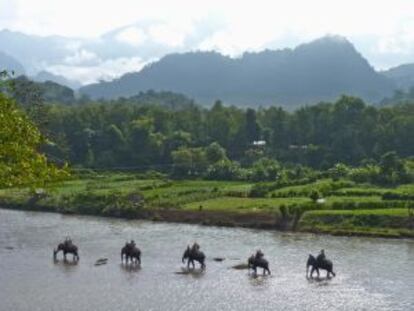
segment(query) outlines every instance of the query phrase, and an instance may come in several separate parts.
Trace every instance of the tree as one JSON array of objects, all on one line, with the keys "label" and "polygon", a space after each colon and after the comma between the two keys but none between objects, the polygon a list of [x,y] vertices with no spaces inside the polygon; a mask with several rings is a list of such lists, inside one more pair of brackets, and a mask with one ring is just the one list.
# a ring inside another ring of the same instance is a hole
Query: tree
[{"label": "tree", "polygon": [[280,164],[275,160],[267,158],[262,158],[255,162],[252,167],[252,175],[251,177],[253,181],[273,181],[277,180],[280,176],[282,170]]},{"label": "tree", "polygon": [[206,157],[209,163],[213,163],[212,164],[222,160],[226,160],[227,158],[225,149],[220,146],[217,142],[215,142],[211,144],[205,149],[206,155]]},{"label": "tree", "polygon": [[402,182],[404,182],[407,177],[407,172],[403,162],[399,157],[396,152],[392,151],[393,152],[388,152],[383,155],[380,160],[380,164],[379,164],[382,177],[383,183],[390,184],[396,184]]},{"label": "tree", "polygon": [[260,127],[256,119],[256,113],[254,109],[248,108],[246,112],[246,127],[245,125],[247,143],[249,144],[253,143],[253,141],[259,140],[260,136]]},{"label": "tree", "polygon": [[383,155],[382,156],[380,160],[380,165],[382,173],[389,175],[393,173],[394,172],[399,172],[403,170],[404,166],[401,160],[398,156],[396,152],[392,151],[393,152],[388,152]]},{"label": "tree", "polygon": [[209,166],[207,170],[206,176],[208,179],[217,180],[238,180],[242,178],[242,170],[237,162],[233,162],[227,159],[223,159]]},{"label": "tree", "polygon": [[4,94],[0,92],[0,187],[8,187],[26,185],[42,185],[47,182],[65,177],[68,173],[66,169],[60,169],[48,162],[46,156],[38,152],[39,146],[46,141],[38,129],[22,110],[18,109],[15,102]]},{"label": "tree", "polygon": [[203,173],[207,168],[208,163],[207,162],[205,153],[202,148],[186,148],[184,147],[172,152],[173,166],[174,175],[178,177],[193,176],[199,175]]},{"label": "tree", "polygon": [[348,174],[350,169],[349,168],[348,166],[342,163],[336,163],[335,166],[327,170],[330,177],[334,180],[338,180],[341,178],[347,177]]}]

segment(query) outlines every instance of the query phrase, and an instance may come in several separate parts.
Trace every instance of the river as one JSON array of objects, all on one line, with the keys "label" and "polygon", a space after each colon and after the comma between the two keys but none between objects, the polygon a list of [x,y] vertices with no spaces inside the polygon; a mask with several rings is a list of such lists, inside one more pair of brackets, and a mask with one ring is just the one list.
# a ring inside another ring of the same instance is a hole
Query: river
[{"label": "river", "polygon": [[[143,221],[130,221],[104,218],[15,211],[0,209],[0,311],[97,310],[366,310],[414,310],[414,240],[394,240],[302,234],[289,234],[278,232],[231,228],[224,228]],[[326,254],[334,263],[334,269],[338,276],[332,279],[307,280],[305,276],[305,262],[309,253],[317,253],[323,247]],[[197,241],[207,256],[207,268],[204,273],[176,274],[182,270],[181,258],[185,245]],[[262,249],[270,263],[272,275],[268,277],[249,275],[246,270],[233,270],[232,266],[243,261],[258,248]],[[68,234],[80,250],[80,261],[76,264],[52,261],[52,249]],[[120,262],[120,249],[126,240],[134,239],[143,252],[141,269],[124,267]],[[93,265],[101,257],[108,258],[108,264],[99,266]],[[215,262],[212,257],[225,257],[223,262]]]}]

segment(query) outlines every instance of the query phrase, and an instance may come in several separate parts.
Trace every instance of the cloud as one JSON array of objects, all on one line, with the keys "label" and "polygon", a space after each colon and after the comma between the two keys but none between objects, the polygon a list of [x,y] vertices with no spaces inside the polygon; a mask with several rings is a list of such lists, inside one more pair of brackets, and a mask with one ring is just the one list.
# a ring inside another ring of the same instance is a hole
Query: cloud
[{"label": "cloud", "polygon": [[185,38],[187,34],[183,31],[174,27],[174,26],[166,24],[158,24],[160,25],[155,25],[149,28],[149,35],[152,41],[155,43],[172,47],[178,47],[183,46]]},{"label": "cloud", "polygon": [[63,61],[65,64],[77,66],[78,65],[91,65],[96,64],[99,60],[96,54],[87,50],[83,49],[82,49],[75,51],[75,53],[65,57]]},{"label": "cloud", "polygon": [[85,84],[95,82],[99,80],[110,80],[116,77],[118,77],[127,72],[138,71],[144,67],[147,63],[138,57],[126,58],[125,56],[113,59],[103,60],[91,66],[80,65],[70,65],[66,64],[50,66],[48,70],[54,74],[61,75],[66,77],[72,80],[81,81]]},{"label": "cloud", "polygon": [[146,41],[147,37],[146,33],[141,29],[137,27],[129,27],[125,29],[124,29],[116,35],[116,39],[120,41],[121,42],[129,44],[133,46],[139,46],[143,44]]}]

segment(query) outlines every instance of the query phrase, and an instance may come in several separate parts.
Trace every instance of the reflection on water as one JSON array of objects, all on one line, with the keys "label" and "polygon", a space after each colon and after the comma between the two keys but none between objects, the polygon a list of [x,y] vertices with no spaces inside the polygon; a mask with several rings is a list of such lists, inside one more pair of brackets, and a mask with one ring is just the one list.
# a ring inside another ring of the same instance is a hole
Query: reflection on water
[{"label": "reflection on water", "polygon": [[128,264],[123,263],[119,264],[120,268],[122,268],[120,269],[127,273],[133,272],[137,272],[141,270],[141,266],[136,264]]},{"label": "reflection on water", "polygon": [[54,266],[59,269],[63,272],[68,274],[71,273],[77,269],[78,263],[79,262],[71,260],[67,260],[61,259],[62,260],[57,259],[53,259]]},{"label": "reflection on water", "polygon": [[[414,310],[414,241],[334,237],[239,229],[131,221],[0,210],[0,311],[57,310],[255,310]],[[327,280],[323,270],[320,278],[306,279],[305,266],[309,252],[314,254],[323,248],[333,262],[337,277]],[[248,256],[258,248],[263,249],[273,275],[263,276],[259,268],[257,276],[245,269],[237,270],[230,268],[241,263],[245,264]],[[205,272],[197,268],[188,270],[181,260],[183,249],[195,241],[199,242],[207,257]],[[51,257],[53,249],[68,234],[78,246],[82,259],[74,263],[70,254],[66,263],[60,256],[56,262]],[[120,248],[130,239],[135,240],[143,252],[142,266],[120,263]],[[104,265],[95,265],[100,258],[108,258]],[[214,257],[223,257],[224,261],[215,261]]]}]

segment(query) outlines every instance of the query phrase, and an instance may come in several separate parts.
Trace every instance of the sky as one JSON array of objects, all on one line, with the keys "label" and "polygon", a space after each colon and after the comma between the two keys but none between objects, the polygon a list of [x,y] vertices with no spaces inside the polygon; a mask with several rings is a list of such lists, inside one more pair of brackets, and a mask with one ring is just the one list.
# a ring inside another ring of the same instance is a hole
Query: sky
[{"label": "sky", "polygon": [[[238,56],[247,51],[256,51],[292,47],[328,34],[346,36],[376,69],[384,69],[404,63],[414,62],[414,1],[410,0],[363,0],[331,1],[321,0],[255,1],[211,0],[200,1],[196,0],[115,0],[96,1],[80,0],[0,0],[0,29],[7,29],[33,35],[47,36],[56,35],[70,38],[70,52],[59,61],[35,60],[30,70],[47,69],[56,73],[65,73],[72,78],[88,82],[101,78],[110,78],[130,70],[137,70],[147,63],[172,52],[181,52],[193,50],[214,50],[230,56]],[[104,46],[106,52],[102,53],[97,46]],[[90,66],[79,66],[84,61]],[[108,51],[110,43],[114,51]]]}]

